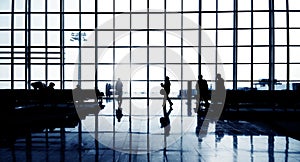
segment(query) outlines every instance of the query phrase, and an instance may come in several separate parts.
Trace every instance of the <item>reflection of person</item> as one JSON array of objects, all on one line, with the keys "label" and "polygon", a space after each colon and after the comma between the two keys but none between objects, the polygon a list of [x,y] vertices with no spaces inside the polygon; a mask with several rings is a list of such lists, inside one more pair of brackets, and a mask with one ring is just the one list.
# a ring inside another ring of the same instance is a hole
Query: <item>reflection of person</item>
[{"label": "reflection of person", "polygon": [[[171,108],[173,104],[173,102],[172,104],[170,97],[169,99],[170,88],[171,84],[168,76],[166,76],[165,79],[164,83],[161,83],[161,87],[163,87],[166,93],[166,98],[168,101],[170,105]],[[164,103],[165,105],[165,102]]]},{"label": "reflection of person", "polygon": [[197,107],[198,109],[201,100],[205,102],[205,107],[208,108],[209,106],[208,97],[209,99],[208,85],[206,80],[204,80],[202,75],[200,75],[199,77],[198,75],[198,80],[196,84],[197,94],[197,99],[196,97],[197,103]]},{"label": "reflection of person", "polygon": [[172,110],[173,110],[171,106],[169,110],[167,113],[166,106],[167,94],[165,90],[163,89],[161,89],[160,92],[160,94],[164,96],[163,103],[162,108],[163,106],[163,112],[164,116],[160,118],[161,129],[162,128],[164,128],[165,135],[168,136],[170,131],[171,126],[170,125],[170,121],[169,116]]},{"label": "reflection of person", "polygon": [[118,107],[121,107],[122,103],[122,99],[123,89],[123,84],[121,80],[120,79],[119,77],[116,83],[116,92],[118,96],[117,100],[118,102]]},{"label": "reflection of person", "polygon": [[[196,135],[198,138],[198,142],[202,142],[202,140],[207,134],[207,132],[209,124],[208,120],[205,120],[205,115],[206,117],[207,111],[205,110],[199,110],[197,116],[197,125],[195,131]],[[201,113],[199,112],[202,111]]]},{"label": "reflection of person", "polygon": [[119,107],[116,111],[116,116],[118,120],[118,122],[120,122],[123,115],[122,112],[122,108]]}]

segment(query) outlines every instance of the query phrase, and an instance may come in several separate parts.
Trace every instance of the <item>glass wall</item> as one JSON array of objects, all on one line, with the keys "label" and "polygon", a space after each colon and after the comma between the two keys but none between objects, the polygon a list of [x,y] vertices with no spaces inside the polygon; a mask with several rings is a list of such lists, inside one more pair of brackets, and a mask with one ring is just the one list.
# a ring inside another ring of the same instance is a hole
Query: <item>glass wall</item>
[{"label": "glass wall", "polygon": [[[131,69],[127,77],[120,78],[129,84],[129,88],[125,91],[125,95],[133,97],[146,97],[151,95],[151,89],[161,83],[166,75],[171,76],[172,88],[171,96],[176,97],[181,89],[186,89],[188,80],[192,80],[194,88],[195,78],[186,76],[187,71],[191,71],[195,76],[202,74],[208,81],[210,88],[214,89],[215,73],[219,72],[218,66],[223,68],[224,72],[225,85],[227,89],[243,89],[256,88],[260,90],[274,90],[291,89],[293,83],[300,82],[300,69],[299,44],[300,24],[298,20],[300,3],[296,0],[193,0],[186,1],[178,0],[42,0],[1,0],[0,5],[0,89],[30,89],[30,82],[41,81],[45,83],[54,82],[58,89],[73,89],[75,84],[80,84],[84,87],[97,87],[103,91],[107,82],[113,84],[118,77],[116,69]],[[91,74],[94,78],[87,78],[79,72],[86,67],[95,70]],[[87,48],[91,59],[95,60],[94,64],[84,59]],[[268,83],[264,86],[258,82],[265,78]],[[84,45],[90,41],[95,42],[93,46]],[[174,68],[178,74],[167,71]],[[207,69],[214,69],[211,75]],[[176,18],[176,23],[168,23]],[[189,43],[184,42],[188,36]],[[208,38],[212,44],[205,42]],[[185,22],[187,18],[191,22]]]}]

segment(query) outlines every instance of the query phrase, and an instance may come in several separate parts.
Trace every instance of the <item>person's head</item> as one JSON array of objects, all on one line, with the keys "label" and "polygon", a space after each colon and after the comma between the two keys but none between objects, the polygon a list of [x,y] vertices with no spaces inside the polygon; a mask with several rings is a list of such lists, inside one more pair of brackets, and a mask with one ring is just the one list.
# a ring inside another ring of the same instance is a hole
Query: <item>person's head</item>
[{"label": "person's head", "polygon": [[76,88],[80,88],[80,85],[78,84],[77,83]]},{"label": "person's head", "polygon": [[203,76],[201,75],[199,76],[198,77],[199,80],[203,79]]},{"label": "person's head", "polygon": [[120,78],[117,79],[120,80]]},{"label": "person's head", "polygon": [[218,73],[216,76],[218,79],[221,78],[221,74]]},{"label": "person's head", "polygon": [[165,80],[169,80],[169,77],[167,76],[166,75]]},{"label": "person's head", "polygon": [[52,87],[56,86],[55,85],[53,82],[50,82],[49,86]]}]

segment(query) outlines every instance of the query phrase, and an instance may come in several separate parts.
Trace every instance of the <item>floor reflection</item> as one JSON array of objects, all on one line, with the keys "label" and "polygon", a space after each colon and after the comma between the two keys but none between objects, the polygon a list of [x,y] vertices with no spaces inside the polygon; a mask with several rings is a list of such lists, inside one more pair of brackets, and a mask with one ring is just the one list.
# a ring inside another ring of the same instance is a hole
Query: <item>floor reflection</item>
[{"label": "floor reflection", "polygon": [[163,114],[163,110],[161,106],[150,109],[139,110],[133,109],[133,104],[144,104],[148,100],[139,100],[132,102],[124,98],[121,110],[113,107],[113,102],[107,102],[105,108],[100,112],[99,116],[87,116],[82,122],[82,133],[78,134],[79,128],[66,129],[63,137],[61,137],[61,131],[56,129],[48,134],[48,139],[45,138],[45,133],[33,133],[31,139],[31,146],[27,145],[25,139],[18,139],[13,147],[0,147],[0,161],[35,161],[128,161],[276,161],[296,161],[300,159],[300,141],[294,139],[286,136],[282,136],[264,124],[240,121],[213,120],[205,118],[206,111],[198,113],[193,112],[191,113],[185,101],[174,100],[173,111],[169,116],[171,129],[167,130],[168,135],[166,135],[166,129],[161,128],[160,118]]}]

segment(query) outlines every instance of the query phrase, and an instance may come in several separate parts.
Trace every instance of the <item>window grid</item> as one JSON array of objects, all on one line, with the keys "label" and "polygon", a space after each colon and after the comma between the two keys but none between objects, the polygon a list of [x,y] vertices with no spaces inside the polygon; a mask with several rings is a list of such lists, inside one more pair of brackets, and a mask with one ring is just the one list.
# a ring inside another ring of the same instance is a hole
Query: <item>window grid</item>
[{"label": "window grid", "polygon": [[[192,48],[198,48],[200,54],[203,47],[212,47],[201,44],[201,35],[200,33],[197,46],[185,46],[184,44],[174,45],[167,45],[166,33],[164,33],[164,45],[158,46],[150,46],[146,45],[140,47],[132,46],[133,37],[132,33],[136,31],[144,31],[149,35],[149,31],[177,31],[182,34],[186,31],[196,31],[200,28],[183,28],[182,24],[179,28],[166,28],[167,15],[171,14],[176,15],[193,14],[197,15],[199,19],[198,24],[203,26],[201,32],[211,31],[215,33],[213,37],[216,44],[216,49],[215,54],[223,51],[216,51],[220,47],[231,47],[233,53],[224,52],[234,59],[232,62],[216,63],[215,66],[220,65],[233,65],[233,74],[232,78],[226,78],[227,81],[233,84],[232,89],[239,89],[238,82],[250,82],[250,87],[253,88],[255,83],[261,78],[254,78],[254,68],[268,64],[270,72],[265,76],[272,82],[275,78],[277,65],[286,65],[285,80],[280,80],[289,84],[292,82],[297,82],[297,80],[290,80],[291,76],[295,74],[291,67],[300,63],[290,49],[296,47],[300,46],[297,42],[292,42],[293,36],[292,32],[300,31],[300,27],[295,25],[294,21],[290,21],[290,12],[292,15],[300,12],[300,10],[289,10],[289,1],[286,0],[286,6],[274,10],[273,0],[269,0],[269,6],[261,7],[258,8],[258,1],[251,1],[251,7],[239,9],[243,1],[233,0],[233,6],[225,9],[222,5],[220,9],[220,1],[216,0],[215,6],[209,9],[205,8],[205,4],[199,3],[199,11],[192,11],[184,10],[182,1],[180,11],[173,11],[156,12],[132,11],[132,3],[130,0],[130,10],[125,12],[114,11],[116,5],[114,1],[112,11],[102,11],[98,7],[103,1],[96,1],[95,11],[81,11],[83,0],[78,0],[78,10],[70,11],[63,11],[65,4],[63,0],[60,1],[59,11],[48,10],[48,5],[49,1],[43,4],[45,8],[40,11],[31,11],[30,6],[34,5],[28,0],[24,7],[25,11],[15,10],[15,2],[12,1],[10,11],[1,12],[1,15],[10,15],[10,28],[1,28],[0,32],[10,32],[10,42],[6,45],[1,45],[1,50],[0,54],[10,53],[11,57],[1,57],[1,59],[10,59],[10,62],[1,61],[0,65],[10,65],[10,78],[1,78],[1,82],[9,80],[11,82],[8,88],[15,89],[14,83],[17,81],[23,81],[28,84],[24,88],[30,88],[30,82],[36,80],[30,76],[32,72],[31,67],[37,65],[44,65],[45,69],[45,75],[42,81],[49,82],[49,67],[53,65],[60,66],[60,77],[56,80],[59,81],[62,89],[71,87],[64,87],[65,77],[65,66],[73,63],[65,63],[65,50],[71,48],[81,48],[82,42],[80,38],[77,45],[69,45],[65,44],[67,32],[78,31],[80,36],[84,32],[92,32],[94,29],[82,28],[83,16],[94,15],[95,26],[99,25],[98,20],[101,20],[101,15],[113,15],[113,19],[120,14],[126,14],[130,15],[130,28],[97,29],[96,32],[105,31],[111,31],[114,33],[120,31],[130,31],[130,40],[128,44],[123,46],[114,45],[108,48],[113,48],[113,57],[116,57],[116,49],[121,48],[128,48],[130,53],[136,49],[141,48],[147,48],[149,52],[153,48],[164,48],[164,66],[175,64],[166,62],[167,58],[166,49],[175,47],[180,49],[182,57],[186,54],[183,49]],[[142,29],[136,29],[132,28],[132,15],[145,15],[149,16],[149,14],[164,14],[164,28],[150,29],[146,28]],[[265,47],[269,48],[269,62],[264,63],[256,62],[254,59],[256,47]],[[250,62],[238,62],[240,55],[238,47],[250,47]],[[250,79],[237,78],[239,65],[250,65]],[[67,15],[78,15],[78,28],[66,28],[65,24]],[[33,28],[31,23],[34,21],[31,15],[39,15],[44,17],[44,29]],[[24,65],[25,80],[19,80],[14,78],[14,71],[15,65]],[[276,47],[282,47],[286,48],[286,61],[278,62],[273,58],[277,56]],[[55,32],[59,33],[60,45],[51,45],[49,41],[51,36],[50,32]],[[59,29],[50,27],[50,15],[59,15]],[[276,13],[280,13],[287,18],[283,24],[279,26],[274,25],[274,18],[276,24]],[[34,44],[36,38],[34,36],[35,32],[40,32],[45,38],[42,46]],[[210,22],[216,26],[205,27],[205,19],[207,14],[215,15],[215,22]],[[24,46],[17,45],[16,41],[21,40],[14,36],[18,32],[24,32]],[[268,33],[266,43],[262,42],[257,44],[256,40],[259,33]],[[247,25],[240,27],[239,22],[239,17],[244,14],[248,15]],[[21,20],[25,22],[23,28],[16,27],[15,17],[25,15]],[[45,57],[34,57],[35,53],[32,49],[43,48]],[[248,40],[241,44],[239,38],[243,31],[250,34],[246,36]],[[276,44],[276,36],[280,36],[278,31],[284,34],[278,38],[286,37],[286,42]],[[264,23],[261,25],[256,23],[265,21],[257,19],[261,16],[269,19],[267,25]],[[232,25],[224,24],[222,17],[231,18]],[[214,64],[212,63],[207,63],[199,57],[197,61],[203,65]],[[232,41],[228,41],[223,37],[227,35],[232,35]],[[108,63],[98,62],[95,67],[96,70],[99,65],[104,65]],[[97,81],[103,81],[100,76],[96,73]],[[56,48],[59,49],[58,53],[49,51]],[[26,49],[23,52],[16,52],[20,48]],[[198,73],[201,74],[201,66],[198,66]],[[79,66],[80,62],[81,50],[79,50]],[[95,59],[100,54],[95,51]],[[175,65],[183,66],[182,61]],[[96,46],[96,51],[103,46]],[[113,66],[120,65],[113,61]],[[24,53],[26,54],[21,57],[18,55]],[[39,60],[44,60],[44,62],[38,63]],[[148,62],[149,66],[155,63]],[[99,86],[96,81],[95,87]],[[216,60],[220,57],[216,55]],[[131,65],[131,62],[131,55],[129,65]],[[166,1],[164,7],[166,10]],[[290,85],[285,88],[289,89]]]}]

